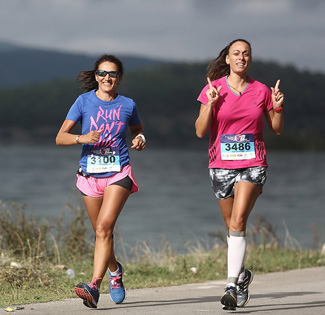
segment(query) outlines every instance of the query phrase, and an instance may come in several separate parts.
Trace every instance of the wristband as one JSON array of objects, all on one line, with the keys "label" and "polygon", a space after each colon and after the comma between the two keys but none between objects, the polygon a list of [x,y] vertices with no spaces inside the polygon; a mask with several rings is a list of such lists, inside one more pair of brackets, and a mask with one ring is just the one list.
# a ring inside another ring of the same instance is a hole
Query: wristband
[{"label": "wristband", "polygon": [[273,107],[273,110],[278,113],[282,111],[283,109],[283,107]]},{"label": "wristband", "polygon": [[76,138],[76,143],[79,144],[80,143],[79,140],[81,135],[78,135]]},{"label": "wristband", "polygon": [[145,136],[142,134],[137,135],[135,138],[141,138],[143,143],[145,144],[146,142]]}]

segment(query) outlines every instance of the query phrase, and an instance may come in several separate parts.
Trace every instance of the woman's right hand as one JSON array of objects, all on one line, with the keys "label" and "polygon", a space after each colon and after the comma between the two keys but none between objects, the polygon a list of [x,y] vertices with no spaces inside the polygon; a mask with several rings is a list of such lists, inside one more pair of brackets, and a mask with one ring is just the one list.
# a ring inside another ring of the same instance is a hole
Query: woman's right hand
[{"label": "woman's right hand", "polygon": [[87,134],[85,135],[81,135],[78,142],[86,144],[97,143],[103,130],[98,130],[100,131],[91,131]]},{"label": "woman's right hand", "polygon": [[208,104],[214,107],[220,95],[220,92],[222,88],[222,86],[219,86],[217,89],[213,86],[212,85],[211,81],[209,77],[207,77],[207,81],[209,85],[209,89],[206,91],[206,95],[208,99]]}]

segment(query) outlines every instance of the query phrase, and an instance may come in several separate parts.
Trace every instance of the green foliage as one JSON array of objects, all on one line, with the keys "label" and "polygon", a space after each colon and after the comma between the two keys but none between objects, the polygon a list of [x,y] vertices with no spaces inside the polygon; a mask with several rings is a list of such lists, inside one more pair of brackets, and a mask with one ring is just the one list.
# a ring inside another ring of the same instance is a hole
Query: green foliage
[{"label": "green foliage", "polygon": [[[62,215],[58,220],[45,221],[26,215],[24,205],[0,203],[0,307],[46,301],[59,300],[75,296],[73,290],[75,283],[88,281],[92,278],[93,260],[93,234],[90,226],[85,224],[86,212],[82,207],[73,208],[69,207],[75,217],[72,221],[64,220]],[[222,233],[217,233],[222,245],[216,244],[213,249],[206,249],[199,243],[187,245],[185,254],[177,254],[169,243],[163,240],[161,247],[156,250],[147,242],[138,244],[132,251],[132,256],[126,255],[118,258],[123,264],[125,269],[124,278],[124,283],[127,289],[185,284],[226,278],[227,272],[227,251]],[[312,267],[325,265],[325,260],[320,251],[306,250],[284,247],[280,247],[271,225],[260,217],[255,223],[256,225],[248,234],[249,245],[246,254],[246,267],[252,269],[257,273],[284,271],[292,269]],[[108,281],[103,281],[101,288],[101,293],[109,293]],[[68,268],[73,268],[75,272],[75,278],[69,278],[66,273]],[[121,242],[116,232],[116,244]]]},{"label": "green foliage", "polygon": [[[62,221],[57,231],[60,231],[62,239],[62,246],[64,249],[65,261],[68,257],[70,261],[83,259],[85,257],[92,257],[92,253],[94,246],[94,242],[95,240],[93,234],[89,230],[89,226],[87,223],[89,219],[87,213],[80,203],[79,206],[76,210],[72,205],[68,204],[70,210],[73,215],[73,219],[71,220],[70,224],[66,225],[62,225]],[[91,240],[89,239],[89,235],[94,238]]]},{"label": "green foliage", "polygon": [[25,211],[24,205],[20,205],[16,203],[2,203],[0,200],[0,214],[1,218],[0,223],[0,248],[4,249],[16,257],[22,257],[23,260],[28,260],[32,263],[38,263],[42,260],[46,260],[53,254],[48,251],[49,247],[49,242],[48,237],[52,228],[53,227],[45,222],[40,222],[31,216],[27,217]]},{"label": "green foliage", "polygon": [[121,94],[128,95],[133,98],[138,105],[141,117],[147,136],[150,141],[151,145],[168,146],[175,146],[183,145],[190,146],[197,141],[195,134],[194,123],[199,111],[199,104],[196,100],[202,88],[205,84],[205,65],[201,64],[170,64],[138,72],[133,72],[126,75],[120,90]]},{"label": "green foliage", "polygon": [[[119,92],[134,99],[138,105],[141,117],[150,146],[169,147],[182,147],[207,148],[207,141],[198,140],[195,134],[194,124],[199,111],[199,104],[196,100],[201,90],[206,83],[206,63],[173,63],[155,64],[125,73]],[[266,148],[282,150],[325,150],[325,145],[323,139],[325,131],[323,120],[325,116],[325,108],[323,104],[322,88],[325,84],[325,75],[320,73],[312,73],[305,71],[299,71],[291,66],[283,66],[270,62],[253,61],[249,76],[264,83],[269,87],[274,86],[277,79],[281,79],[281,89],[285,94],[285,126],[283,134],[279,138],[265,128]],[[0,90],[1,105],[0,110],[0,138],[1,142],[12,141],[26,141],[35,142],[53,140],[70,107],[81,92],[74,80],[56,80],[45,84],[33,85],[11,89]]]},{"label": "green foliage", "polygon": [[93,251],[94,244],[94,240],[89,240],[93,235],[86,224],[88,218],[85,209],[80,206],[76,209],[68,205],[73,215],[73,219],[67,221],[62,214],[58,219],[54,218],[44,219],[46,218],[36,218],[32,215],[27,216],[25,210],[25,206],[14,202],[6,203],[0,201],[0,249],[14,258],[18,258],[34,265],[40,265],[44,263],[59,264],[76,260],[86,257]]}]

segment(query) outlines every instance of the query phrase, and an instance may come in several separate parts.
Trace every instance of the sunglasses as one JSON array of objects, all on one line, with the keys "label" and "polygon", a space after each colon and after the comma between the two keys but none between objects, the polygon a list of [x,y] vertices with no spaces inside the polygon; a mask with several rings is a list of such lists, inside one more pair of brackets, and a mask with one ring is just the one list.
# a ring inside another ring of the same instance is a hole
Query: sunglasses
[{"label": "sunglasses", "polygon": [[110,71],[100,70],[96,70],[96,74],[101,77],[106,77],[107,75],[107,74],[112,78],[118,78],[121,74],[121,72],[117,71]]}]

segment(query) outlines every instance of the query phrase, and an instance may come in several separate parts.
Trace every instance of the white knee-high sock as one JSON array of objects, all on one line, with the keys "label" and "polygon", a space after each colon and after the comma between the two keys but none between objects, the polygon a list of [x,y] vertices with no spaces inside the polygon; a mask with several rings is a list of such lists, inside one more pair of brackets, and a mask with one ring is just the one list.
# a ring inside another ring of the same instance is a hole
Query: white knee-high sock
[{"label": "white knee-high sock", "polygon": [[238,280],[238,277],[241,272],[244,261],[246,250],[246,242],[245,231],[233,231],[229,230],[228,249],[228,276],[227,283],[231,283],[236,284]]},{"label": "white knee-high sock", "polygon": [[[245,271],[244,260],[241,268],[241,271],[238,278],[238,283],[241,282],[243,282],[245,278],[246,275]],[[227,233],[227,247],[229,244],[229,236]]]},{"label": "white knee-high sock", "polygon": [[244,266],[242,266],[241,273],[239,275],[238,279],[238,283],[243,282],[246,276],[246,274]]}]

